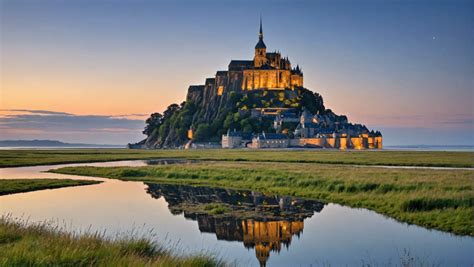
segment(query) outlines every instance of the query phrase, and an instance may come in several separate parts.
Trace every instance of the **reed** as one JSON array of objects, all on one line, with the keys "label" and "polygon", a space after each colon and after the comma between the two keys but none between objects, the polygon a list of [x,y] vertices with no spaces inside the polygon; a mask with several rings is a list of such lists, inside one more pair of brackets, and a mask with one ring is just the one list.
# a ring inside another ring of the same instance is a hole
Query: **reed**
[{"label": "reed", "polygon": [[178,255],[163,247],[145,238],[141,238],[131,234],[120,238],[112,239],[105,236],[103,232],[95,232],[77,233],[65,232],[64,229],[46,222],[33,224],[25,220],[14,219],[4,215],[0,220],[0,266],[200,266],[204,267],[211,266],[225,266],[225,262],[210,254],[204,254],[189,256]]}]

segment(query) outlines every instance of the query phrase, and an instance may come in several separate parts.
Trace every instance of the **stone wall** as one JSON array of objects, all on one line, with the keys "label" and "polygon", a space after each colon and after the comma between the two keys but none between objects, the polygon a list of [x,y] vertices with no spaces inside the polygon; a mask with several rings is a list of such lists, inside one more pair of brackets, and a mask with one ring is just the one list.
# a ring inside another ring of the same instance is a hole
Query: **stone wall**
[{"label": "stone wall", "polygon": [[238,136],[233,136],[223,135],[222,138],[222,148],[237,148],[241,147],[242,143],[242,137]]},{"label": "stone wall", "polygon": [[292,74],[291,77],[291,88],[298,87],[303,87],[303,76],[296,74]]},{"label": "stone wall", "polygon": [[291,83],[291,72],[288,70],[256,70],[251,69],[243,71],[243,75],[242,90],[251,90],[255,89],[264,88],[279,89],[292,88]]},{"label": "stone wall", "polygon": [[347,149],[382,149],[382,137],[353,137],[349,138],[345,137],[322,137],[316,138],[297,138],[289,140],[289,147],[311,147],[332,148],[344,150]]},{"label": "stone wall", "polygon": [[289,139],[258,139],[254,138],[250,147],[253,148],[259,149],[260,148],[285,148],[289,147],[290,143]]}]

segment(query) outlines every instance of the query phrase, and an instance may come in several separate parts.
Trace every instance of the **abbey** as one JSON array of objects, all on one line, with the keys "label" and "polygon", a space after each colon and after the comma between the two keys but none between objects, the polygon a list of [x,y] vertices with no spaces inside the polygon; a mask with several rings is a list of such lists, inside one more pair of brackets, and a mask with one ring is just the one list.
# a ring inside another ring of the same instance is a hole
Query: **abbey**
[{"label": "abbey", "polygon": [[249,90],[256,90],[260,89],[269,90],[275,90],[294,89],[298,87],[303,87],[303,73],[299,66],[292,68],[290,61],[287,57],[283,58],[279,52],[268,52],[265,44],[263,38],[262,21],[260,20],[259,38],[255,48],[254,60],[231,60],[227,71],[217,71],[215,79],[207,79],[212,84],[213,82],[219,96],[222,95],[223,91],[230,90],[240,89],[244,91]]},{"label": "abbey", "polygon": [[264,89],[280,89],[302,87],[303,85],[303,74],[298,66],[292,69],[291,64],[288,58],[282,58],[280,52],[272,52],[268,53],[263,38],[262,22],[260,22],[259,40],[255,47],[255,53],[253,61],[232,61],[229,65],[229,71],[234,72],[243,72],[236,75],[243,75],[242,89],[245,90]]}]

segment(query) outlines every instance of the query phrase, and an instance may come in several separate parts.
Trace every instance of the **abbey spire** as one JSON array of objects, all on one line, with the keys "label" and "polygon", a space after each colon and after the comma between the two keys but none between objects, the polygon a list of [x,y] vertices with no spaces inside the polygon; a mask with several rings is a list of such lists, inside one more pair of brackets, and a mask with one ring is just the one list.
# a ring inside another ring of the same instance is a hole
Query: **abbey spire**
[{"label": "abbey spire", "polygon": [[261,16],[260,19],[260,25],[259,36],[259,40],[255,47],[254,66],[258,68],[267,63],[266,52],[266,46],[263,40],[262,20]]}]

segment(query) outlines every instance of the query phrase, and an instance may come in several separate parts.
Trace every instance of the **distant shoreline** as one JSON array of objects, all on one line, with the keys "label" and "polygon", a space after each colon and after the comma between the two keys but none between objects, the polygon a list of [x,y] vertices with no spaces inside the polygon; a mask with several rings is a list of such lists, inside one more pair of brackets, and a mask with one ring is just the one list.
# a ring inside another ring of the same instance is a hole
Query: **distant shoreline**
[{"label": "distant shoreline", "polygon": [[12,147],[4,146],[0,146],[0,150],[52,150],[81,149],[126,149],[126,146],[118,146],[120,145],[115,146],[111,145],[112,146],[102,146],[99,145],[95,146],[61,146],[57,147],[51,146],[33,146],[29,147],[25,146],[20,146],[16,147],[10,146]]},{"label": "distant shoreline", "polygon": [[456,151],[463,152],[461,151],[470,152],[474,151],[474,145],[388,145],[390,146],[385,146],[384,145],[383,150],[388,150],[409,151]]},{"label": "distant shoreline", "polygon": [[51,149],[74,148],[125,148],[125,145],[109,144],[98,144],[76,143],[69,143],[56,140],[0,140],[0,149],[44,149],[42,148]]}]

